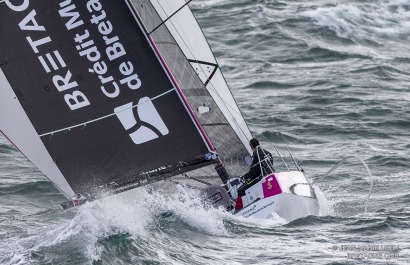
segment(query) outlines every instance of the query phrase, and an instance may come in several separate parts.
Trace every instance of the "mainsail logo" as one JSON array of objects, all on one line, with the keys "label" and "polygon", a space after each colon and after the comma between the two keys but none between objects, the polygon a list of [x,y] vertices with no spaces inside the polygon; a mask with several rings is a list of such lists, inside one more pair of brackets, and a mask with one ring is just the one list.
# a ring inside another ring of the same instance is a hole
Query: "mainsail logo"
[{"label": "mainsail logo", "polygon": [[131,102],[121,106],[114,109],[114,111],[122,124],[127,131],[131,131],[130,136],[132,140],[135,144],[141,144],[158,138],[162,135],[163,136],[167,135],[169,131],[149,97],[145,97],[140,99],[136,108],[136,113],[134,113],[133,103]]}]

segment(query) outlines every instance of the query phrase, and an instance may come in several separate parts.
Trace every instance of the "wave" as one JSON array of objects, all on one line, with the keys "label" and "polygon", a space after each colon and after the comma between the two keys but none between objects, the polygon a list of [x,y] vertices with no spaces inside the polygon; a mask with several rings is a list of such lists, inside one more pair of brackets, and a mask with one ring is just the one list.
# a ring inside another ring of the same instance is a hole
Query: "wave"
[{"label": "wave", "polygon": [[[0,143],[0,154],[10,154],[16,151],[16,149],[10,144],[4,144]],[[2,137],[1,134],[0,137]]]},{"label": "wave", "polygon": [[[192,247],[192,241],[199,237],[220,237],[229,238],[235,236],[242,231],[261,231],[282,225],[286,222],[277,216],[267,220],[255,220],[236,217],[220,209],[209,208],[204,206],[194,191],[188,189],[186,194],[176,194],[165,197],[159,193],[140,188],[108,197],[101,200],[85,204],[79,208],[74,218],[67,224],[63,224],[46,231],[38,229],[35,237],[31,238],[32,246],[20,253],[14,253],[15,258],[10,257],[8,263],[16,265],[18,260],[34,264],[51,262],[54,255],[61,255],[60,259],[66,257],[63,252],[76,253],[75,260],[94,262],[105,261],[118,258],[112,252],[125,252],[134,263],[138,263],[144,260],[169,264],[180,263],[186,258],[185,248]],[[174,257],[167,255],[162,255],[163,252],[181,253],[182,257]],[[72,259],[64,264],[74,264]]]},{"label": "wave", "polygon": [[14,195],[29,196],[50,194],[51,190],[53,194],[58,194],[51,182],[47,181],[37,181],[33,178],[31,182],[26,182],[20,183],[20,181],[15,179],[11,179],[8,183],[3,180],[0,186],[0,196],[8,195],[6,196]]},{"label": "wave", "polygon": [[376,4],[374,1],[366,2],[358,2],[330,5],[326,7],[318,7],[312,10],[302,12],[302,15],[311,18],[319,26],[328,28],[335,32],[339,37],[353,39],[374,39],[375,35],[385,38],[386,37],[404,38],[406,39],[410,32],[410,6],[407,0],[388,0],[386,1],[378,1]]},{"label": "wave", "polygon": [[254,82],[250,83],[251,87],[255,89],[270,89],[268,90],[275,89],[284,89],[298,87],[298,85],[286,82],[268,81],[256,81],[258,82]]}]

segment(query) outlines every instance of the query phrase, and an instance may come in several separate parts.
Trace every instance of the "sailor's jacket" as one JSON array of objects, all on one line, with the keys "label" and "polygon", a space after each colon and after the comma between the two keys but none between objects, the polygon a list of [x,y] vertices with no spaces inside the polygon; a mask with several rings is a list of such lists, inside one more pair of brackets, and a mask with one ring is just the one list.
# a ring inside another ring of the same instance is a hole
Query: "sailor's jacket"
[{"label": "sailor's jacket", "polygon": [[244,176],[245,179],[253,180],[254,179],[260,176],[261,176],[261,169],[262,167],[264,177],[268,174],[272,173],[276,170],[273,167],[273,158],[272,154],[259,146],[257,146],[254,151],[253,153],[253,157],[252,164],[251,164],[249,172],[247,172]]}]

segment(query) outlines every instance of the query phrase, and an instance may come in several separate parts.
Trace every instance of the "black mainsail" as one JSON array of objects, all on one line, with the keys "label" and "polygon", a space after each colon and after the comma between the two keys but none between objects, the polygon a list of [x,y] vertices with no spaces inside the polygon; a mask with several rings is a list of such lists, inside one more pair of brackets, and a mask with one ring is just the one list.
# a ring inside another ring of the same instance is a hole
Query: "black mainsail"
[{"label": "black mainsail", "polygon": [[118,192],[193,170],[199,175],[215,175],[214,160],[209,160],[209,153],[217,151],[233,175],[235,170],[243,170],[243,157],[250,152],[243,143],[250,135],[249,131],[240,134],[233,128],[232,121],[215,101],[215,96],[206,89],[212,79],[203,82],[165,24],[149,1],[127,1],[91,0],[85,1],[23,0],[19,1],[7,0],[0,4],[0,32],[2,36],[0,47],[0,131],[69,198],[79,193],[95,195],[102,191]]}]

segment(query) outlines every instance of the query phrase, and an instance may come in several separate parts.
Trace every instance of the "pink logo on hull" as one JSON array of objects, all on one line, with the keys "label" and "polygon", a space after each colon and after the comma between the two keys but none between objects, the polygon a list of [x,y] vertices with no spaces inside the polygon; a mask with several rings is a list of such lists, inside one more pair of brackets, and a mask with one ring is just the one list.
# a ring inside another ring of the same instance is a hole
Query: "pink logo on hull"
[{"label": "pink logo on hull", "polygon": [[277,180],[274,174],[272,174],[267,177],[266,178],[264,183],[262,183],[262,187],[264,195],[264,198],[266,198],[282,193],[281,189]]}]

